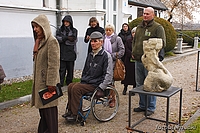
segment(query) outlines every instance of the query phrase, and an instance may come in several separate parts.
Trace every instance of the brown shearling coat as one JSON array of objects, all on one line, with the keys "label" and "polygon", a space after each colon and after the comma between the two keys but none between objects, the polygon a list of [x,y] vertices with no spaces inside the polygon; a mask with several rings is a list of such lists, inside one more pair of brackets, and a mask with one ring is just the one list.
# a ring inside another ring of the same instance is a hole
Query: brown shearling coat
[{"label": "brown shearling coat", "polygon": [[[45,105],[43,105],[39,96],[38,92],[48,86],[56,86],[57,83],[60,83],[59,73],[60,61],[60,50],[59,45],[56,38],[52,35],[49,22],[46,16],[44,15],[39,15],[39,16],[34,19],[33,19],[32,23],[34,22],[41,26],[43,30],[45,38],[41,40],[41,41],[39,45],[38,52],[38,53],[35,59],[34,60],[34,68],[33,73],[34,77],[33,80],[32,97],[32,101],[31,105],[41,109],[42,108],[46,108],[53,107],[58,105],[58,100],[55,100]],[[35,34],[33,30],[34,36],[34,38],[36,38]]]}]

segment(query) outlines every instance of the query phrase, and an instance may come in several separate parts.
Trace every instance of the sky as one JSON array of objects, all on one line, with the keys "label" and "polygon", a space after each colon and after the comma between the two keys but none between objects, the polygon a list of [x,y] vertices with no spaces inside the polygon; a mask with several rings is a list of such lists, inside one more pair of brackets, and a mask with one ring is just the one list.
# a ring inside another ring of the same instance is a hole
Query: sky
[{"label": "sky", "polygon": [[198,12],[193,12],[194,16],[194,23],[199,23],[200,25],[200,13]]}]

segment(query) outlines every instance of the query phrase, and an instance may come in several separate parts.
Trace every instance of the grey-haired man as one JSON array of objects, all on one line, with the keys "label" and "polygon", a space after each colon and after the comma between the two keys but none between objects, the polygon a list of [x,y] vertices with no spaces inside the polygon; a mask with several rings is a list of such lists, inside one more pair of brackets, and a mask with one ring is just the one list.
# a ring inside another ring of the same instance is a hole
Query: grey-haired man
[{"label": "grey-haired man", "polygon": [[102,46],[103,44],[103,37],[101,33],[99,32],[93,32],[90,36],[91,41],[92,52],[89,53],[86,59],[85,65],[82,73],[81,82],[79,83],[70,83],[68,87],[68,105],[66,111],[66,113],[62,116],[68,121],[75,121],[77,117],[78,113],[78,108],[80,104],[80,100],[82,96],[83,95],[88,92],[92,92],[96,89],[103,90],[110,84],[111,84],[113,77],[113,69],[112,58],[110,54],[106,51],[104,49]]}]

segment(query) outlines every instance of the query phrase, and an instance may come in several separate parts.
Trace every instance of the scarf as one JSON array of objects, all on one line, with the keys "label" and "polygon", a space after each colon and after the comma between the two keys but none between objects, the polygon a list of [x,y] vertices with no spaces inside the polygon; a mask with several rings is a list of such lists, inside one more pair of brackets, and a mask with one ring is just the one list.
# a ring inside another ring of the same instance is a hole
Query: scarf
[{"label": "scarf", "polygon": [[37,55],[40,42],[44,37],[43,33],[42,35],[38,36],[37,37],[35,41],[33,52],[33,62],[34,60],[35,59]]},{"label": "scarf", "polygon": [[113,34],[110,36],[105,35],[104,46],[105,50],[111,54],[112,52],[112,48],[111,41],[110,43],[111,37],[115,34]]}]

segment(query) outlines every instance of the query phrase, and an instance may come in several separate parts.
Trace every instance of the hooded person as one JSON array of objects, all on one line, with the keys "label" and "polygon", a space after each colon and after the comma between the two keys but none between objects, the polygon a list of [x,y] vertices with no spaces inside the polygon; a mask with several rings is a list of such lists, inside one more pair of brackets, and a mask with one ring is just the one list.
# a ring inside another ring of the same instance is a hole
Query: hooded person
[{"label": "hooded person", "polygon": [[[77,55],[76,54],[76,50],[77,36],[78,32],[76,28],[74,28],[73,23],[72,17],[70,15],[66,15],[62,20],[62,26],[58,29],[56,33],[56,37],[59,43],[60,47],[60,71],[59,69],[60,77],[60,82],[62,87],[64,85],[65,75],[66,77],[66,85],[68,85],[71,83],[72,83],[74,72],[74,63],[76,59]],[[67,74],[66,76],[66,72],[67,70]]]},{"label": "hooded person", "polygon": [[57,108],[58,104],[58,100],[55,100],[45,105],[43,105],[39,96],[38,92],[44,88],[48,88],[49,92],[51,93],[55,92],[57,83],[59,83],[60,82],[59,77],[59,62],[60,56],[59,54],[60,50],[58,42],[54,36],[52,34],[48,18],[44,15],[39,15],[31,21],[35,43],[33,51],[33,59],[34,63],[33,72],[33,81],[32,96],[32,100],[31,105],[34,106],[39,109],[40,116],[40,120],[38,128],[38,133],[42,133],[46,132],[51,133],[58,133],[58,110]]}]

